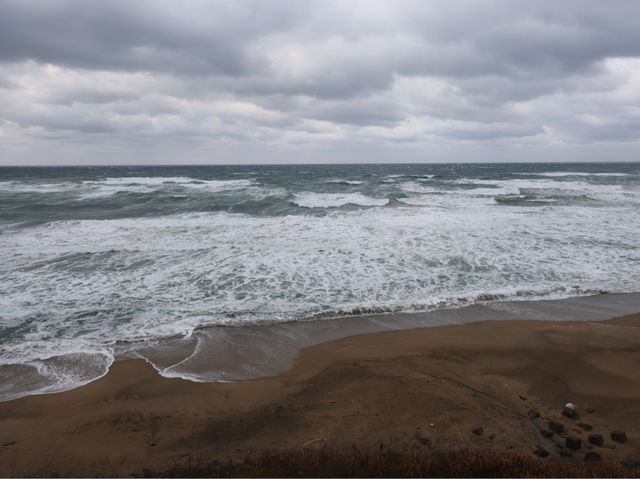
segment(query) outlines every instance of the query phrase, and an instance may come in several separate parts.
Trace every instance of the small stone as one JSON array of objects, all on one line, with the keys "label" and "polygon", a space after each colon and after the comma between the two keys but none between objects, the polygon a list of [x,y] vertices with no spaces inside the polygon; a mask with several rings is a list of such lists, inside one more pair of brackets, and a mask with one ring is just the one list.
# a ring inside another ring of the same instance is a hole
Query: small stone
[{"label": "small stone", "polygon": [[591,407],[590,407],[586,409],[586,412],[590,414],[592,414],[598,411],[596,410],[598,409]]},{"label": "small stone", "polygon": [[541,417],[540,416],[539,412],[533,409],[530,409],[527,414],[530,418],[535,419],[539,417]]},{"label": "small stone", "polygon": [[560,433],[564,432],[564,425],[561,423],[554,421],[550,421],[548,425],[549,429],[555,433],[561,434]]},{"label": "small stone", "polygon": [[609,449],[614,450],[616,449],[616,445],[614,444],[607,444],[602,447],[604,447]]},{"label": "small stone", "polygon": [[492,440],[495,438],[495,433],[490,434],[488,437],[491,441]]},{"label": "small stone", "polygon": [[584,460],[589,463],[593,463],[598,462],[602,460],[602,458],[598,453],[592,452],[588,452],[585,456]]},{"label": "small stone", "polygon": [[611,434],[611,439],[617,442],[624,443],[626,443],[627,439],[626,434],[624,431],[612,431]]},{"label": "small stone", "polygon": [[622,465],[627,468],[636,468],[640,467],[640,462],[634,459],[630,458],[626,458],[621,461]]},{"label": "small stone", "polygon": [[590,434],[588,437],[589,444],[590,443],[600,447],[604,446],[604,439],[602,435],[600,434]]},{"label": "small stone", "polygon": [[11,442],[7,442],[1,445],[4,447],[6,447],[11,446],[16,444],[16,441],[9,441]]},{"label": "small stone", "polygon": [[547,438],[551,438],[554,434],[553,432],[545,429],[541,429],[540,432],[541,433],[543,437]]},{"label": "small stone", "polygon": [[550,453],[546,450],[540,446],[539,446],[532,452],[537,456],[543,458],[549,456]]},{"label": "small stone", "polygon": [[584,430],[587,431],[589,431],[593,429],[593,426],[589,424],[580,422],[582,423],[578,423],[578,426]]},{"label": "small stone", "polygon": [[567,448],[575,451],[580,449],[582,446],[582,441],[580,438],[573,436],[567,436],[565,443],[565,444]]},{"label": "small stone", "polygon": [[435,423],[430,423],[429,426],[430,427],[432,428],[435,427]]},{"label": "small stone", "polygon": [[576,413],[575,407],[571,407],[567,404],[563,409],[562,414],[567,417],[573,419],[577,417],[577,411]]},{"label": "small stone", "polygon": [[564,445],[558,442],[556,443],[555,444],[557,448],[562,450],[563,448],[564,450]]},{"label": "small stone", "polygon": [[152,447],[156,446],[156,442],[150,442],[150,446]]},{"label": "small stone", "polygon": [[528,398],[524,395],[519,395],[519,398],[524,401],[528,400],[526,399]]},{"label": "small stone", "polygon": [[430,439],[426,437],[421,435],[417,432],[416,431],[415,437],[421,444],[426,446],[427,445],[431,443]]},{"label": "small stone", "polygon": [[483,428],[481,427],[477,427],[473,429],[472,430],[471,432],[477,435],[482,435],[483,433]]},{"label": "small stone", "polygon": [[573,453],[571,451],[564,449],[566,450],[562,450],[559,452],[561,456],[566,457],[573,457]]}]

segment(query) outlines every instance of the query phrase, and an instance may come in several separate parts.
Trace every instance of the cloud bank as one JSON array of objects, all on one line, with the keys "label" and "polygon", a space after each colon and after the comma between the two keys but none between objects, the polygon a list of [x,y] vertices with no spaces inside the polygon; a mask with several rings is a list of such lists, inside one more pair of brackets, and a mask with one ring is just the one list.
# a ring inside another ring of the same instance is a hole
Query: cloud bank
[{"label": "cloud bank", "polygon": [[640,2],[563,1],[354,2],[202,1],[5,1],[0,3],[0,164],[305,162],[310,161],[442,161],[636,159],[640,142]]}]

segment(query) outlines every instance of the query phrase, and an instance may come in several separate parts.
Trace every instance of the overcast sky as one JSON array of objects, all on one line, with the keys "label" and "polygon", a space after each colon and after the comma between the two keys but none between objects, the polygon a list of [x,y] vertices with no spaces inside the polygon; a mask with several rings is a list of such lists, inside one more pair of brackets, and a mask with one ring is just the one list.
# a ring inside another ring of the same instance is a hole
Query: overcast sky
[{"label": "overcast sky", "polygon": [[640,160],[640,5],[639,1],[385,1],[132,1],[64,1],[0,0],[0,164],[215,163],[514,161]]}]

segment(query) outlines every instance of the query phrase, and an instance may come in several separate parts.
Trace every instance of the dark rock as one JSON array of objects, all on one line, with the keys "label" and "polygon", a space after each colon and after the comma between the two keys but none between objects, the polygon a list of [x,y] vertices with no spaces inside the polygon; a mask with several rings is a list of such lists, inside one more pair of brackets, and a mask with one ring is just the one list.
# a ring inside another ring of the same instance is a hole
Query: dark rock
[{"label": "dark rock", "polygon": [[586,412],[590,414],[592,414],[598,411],[596,410],[598,409],[591,407],[590,407],[586,409]]},{"label": "dark rock", "polygon": [[600,447],[604,446],[604,439],[602,435],[598,434],[590,434],[588,437],[589,444],[590,443]]},{"label": "dark rock", "polygon": [[582,423],[578,423],[578,426],[584,430],[587,431],[589,431],[593,429],[593,426],[589,424],[580,422]]},{"label": "dark rock", "polygon": [[634,459],[630,458],[626,458],[621,461],[622,465],[627,468],[639,468],[640,466],[640,462]]},{"label": "dark rock", "polygon": [[495,438],[495,433],[490,434],[488,437],[491,441],[492,440]]},{"label": "dark rock", "polygon": [[555,444],[558,449],[564,449],[564,445],[562,443],[558,442],[556,443]]},{"label": "dark rock", "polygon": [[483,428],[481,427],[477,427],[473,429],[472,430],[471,432],[477,435],[482,435],[483,433]]},{"label": "dark rock", "polygon": [[554,421],[550,421],[548,425],[549,429],[555,433],[560,434],[560,433],[564,432],[564,425],[561,423]]},{"label": "dark rock", "polygon": [[567,448],[575,451],[579,450],[582,446],[582,441],[580,438],[573,436],[567,436],[565,444]]},{"label": "dark rock", "polygon": [[426,446],[427,445],[431,443],[431,440],[428,438],[424,436],[423,436],[417,432],[415,434],[416,441],[417,439],[421,444]]},{"label": "dark rock", "polygon": [[156,442],[150,442],[149,446],[150,445],[152,447],[156,446]]},{"label": "dark rock", "polygon": [[528,414],[529,417],[533,419],[539,418],[540,416],[539,412],[533,409],[530,409],[527,414]]},{"label": "dark rock", "polygon": [[612,431],[611,434],[611,439],[617,442],[624,443],[626,443],[627,439],[626,434],[624,431]]},{"label": "dark rock", "polygon": [[13,445],[17,444],[16,443],[16,441],[12,441],[2,444],[3,447],[7,447]]},{"label": "dark rock", "polygon": [[616,445],[614,444],[607,444],[602,447],[604,447],[609,449],[614,450],[616,449]]},{"label": "dark rock", "polygon": [[550,453],[546,450],[540,446],[539,446],[532,452],[537,456],[543,458],[549,456]]},{"label": "dark rock", "polygon": [[551,438],[554,434],[553,432],[545,429],[541,429],[540,432],[541,433],[543,437],[547,438]]},{"label": "dark rock", "polygon": [[588,452],[585,456],[584,460],[589,463],[593,463],[598,462],[602,460],[602,457],[598,454],[594,452]]},{"label": "dark rock", "polygon": [[519,398],[524,401],[526,401],[527,397],[524,395],[519,395]]},{"label": "dark rock", "polygon": [[575,409],[567,406],[566,405],[563,409],[562,414],[567,417],[573,419],[574,419],[577,417],[577,413]]},{"label": "dark rock", "polygon": [[559,452],[561,456],[566,457],[573,457],[573,453],[571,451],[564,449],[566,450],[562,450]]}]

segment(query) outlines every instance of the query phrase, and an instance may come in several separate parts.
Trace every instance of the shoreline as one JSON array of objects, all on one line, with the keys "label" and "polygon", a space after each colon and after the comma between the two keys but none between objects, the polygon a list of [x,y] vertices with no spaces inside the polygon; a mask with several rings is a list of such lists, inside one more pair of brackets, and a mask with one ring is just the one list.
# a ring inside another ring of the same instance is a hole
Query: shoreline
[{"label": "shoreline", "polygon": [[[234,382],[204,383],[161,377],[144,359],[116,361],[107,375],[81,388],[59,393],[25,397],[0,404],[0,476],[75,475],[132,475],[146,468],[161,470],[174,462],[202,456],[224,460],[256,456],[274,450],[327,447],[368,452],[381,450],[416,451],[474,449],[530,455],[540,447],[549,453],[548,458],[581,462],[587,452],[597,452],[605,461],[640,460],[640,371],[640,313],[604,321],[495,320],[352,336],[302,348],[293,367],[278,375]],[[582,439],[581,448],[566,459],[566,433],[547,438],[539,434],[551,420],[563,423],[570,434]],[[579,419],[568,419],[561,414],[566,402],[577,404]],[[605,447],[589,446],[588,434],[602,434]],[[611,440],[610,432],[624,429],[628,440],[623,444]],[[578,423],[592,425],[590,432]],[[482,434],[471,432],[481,426]],[[540,417],[531,418],[534,409]]]},{"label": "shoreline", "polygon": [[[326,342],[353,336],[392,331],[465,324],[479,321],[532,319],[539,320],[600,321],[640,311],[640,292],[628,293],[603,293],[548,299],[510,299],[483,301],[461,306],[423,311],[391,312],[328,317],[320,319],[297,320],[251,324],[201,326],[188,335],[178,335],[145,341],[117,342],[110,351],[105,350],[97,361],[101,370],[94,370],[95,376],[81,378],[87,371],[85,360],[67,359],[65,355],[53,356],[47,360],[47,368],[61,368],[60,372],[67,381],[76,374],[71,383],[61,387],[51,382],[49,376],[41,376],[40,370],[29,364],[1,365],[0,370],[5,379],[4,389],[0,393],[0,403],[31,395],[54,394],[82,387],[105,376],[114,363],[130,359],[144,359],[163,377],[184,379],[197,382],[218,382],[243,380],[278,375],[293,367],[295,360],[301,349]],[[50,377],[56,378],[56,371],[50,369]]]},{"label": "shoreline", "polygon": [[187,338],[175,336],[155,343],[150,347],[141,346],[132,348],[128,345],[115,352],[115,360],[139,358],[145,359],[164,377],[185,379],[201,382],[244,380],[278,375],[293,367],[300,350],[312,346],[353,336],[419,328],[460,325],[484,321],[536,320],[547,321],[599,321],[640,312],[640,292],[632,293],[605,293],[556,299],[508,300],[481,302],[459,307],[438,309],[420,312],[401,312],[353,315],[301,321],[273,322],[252,325],[224,326],[210,326],[197,329]]}]

